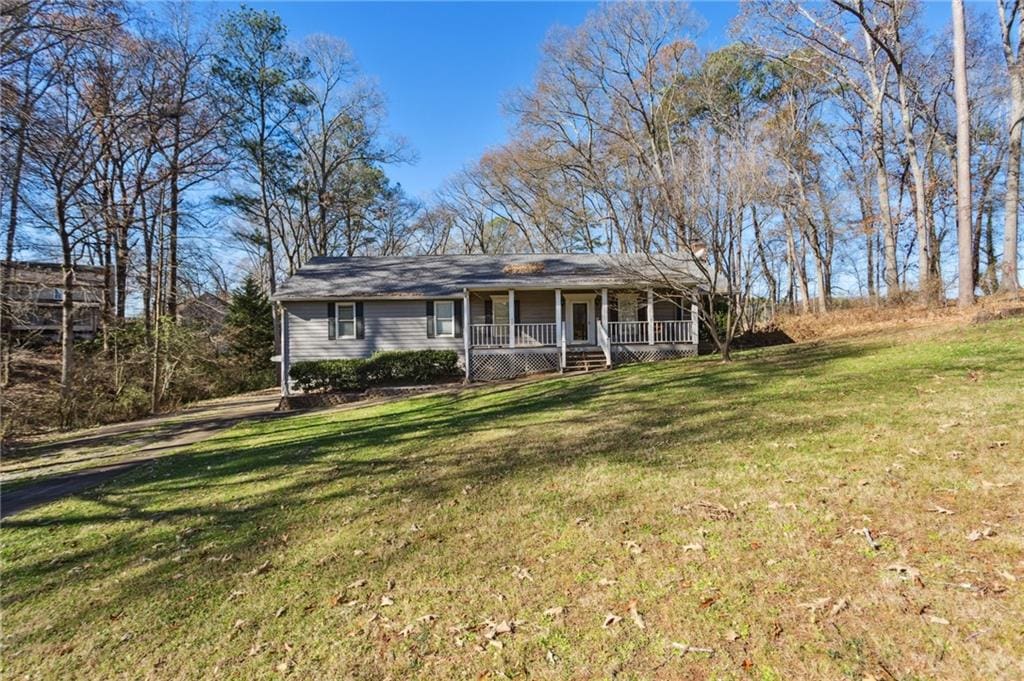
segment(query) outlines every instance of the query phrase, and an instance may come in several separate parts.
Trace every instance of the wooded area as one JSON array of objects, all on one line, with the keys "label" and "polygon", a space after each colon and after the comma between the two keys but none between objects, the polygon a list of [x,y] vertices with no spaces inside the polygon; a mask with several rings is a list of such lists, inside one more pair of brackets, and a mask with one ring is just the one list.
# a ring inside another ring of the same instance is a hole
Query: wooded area
[{"label": "wooded area", "polygon": [[[711,53],[696,47],[702,20],[683,3],[615,3],[596,9],[580,27],[554,30],[546,41],[534,84],[508,97],[509,139],[452,178],[428,202],[409,196],[387,174],[394,164],[416,161],[413,145],[386,130],[385,94],[363,74],[342,38],[315,34],[293,44],[282,21],[269,11],[243,8],[208,17],[196,5],[47,0],[6,1],[2,40],[4,263],[43,259],[63,266],[59,415],[64,426],[75,422],[76,348],[74,333],[76,267],[97,266],[103,270],[100,335],[88,357],[119,375],[126,329],[139,329],[133,347],[145,357],[135,385],[156,412],[195,352],[170,337],[182,333],[182,302],[211,292],[224,298],[246,273],[266,295],[313,255],[557,252],[679,252],[700,258],[710,287],[726,295],[701,302],[709,316],[725,299],[723,355],[742,315],[824,312],[839,298],[943,304],[952,289],[966,306],[976,295],[1018,290],[1018,232],[1024,87],[1020,0],[968,5],[952,0],[948,22],[927,22],[921,4],[905,0],[840,0],[811,4],[787,0],[744,0],[733,27],[733,42]],[[0,283],[3,300],[3,382],[8,385],[15,350],[6,277]],[[211,236],[225,237],[244,258],[237,272]],[[233,354],[208,338],[207,361],[219,365]],[[220,391],[231,390],[230,365]]]}]

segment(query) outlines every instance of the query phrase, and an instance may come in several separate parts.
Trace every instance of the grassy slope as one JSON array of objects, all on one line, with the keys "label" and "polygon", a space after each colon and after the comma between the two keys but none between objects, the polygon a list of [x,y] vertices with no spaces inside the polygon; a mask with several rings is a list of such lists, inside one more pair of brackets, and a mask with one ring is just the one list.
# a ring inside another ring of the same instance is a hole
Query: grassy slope
[{"label": "grassy slope", "polygon": [[[630,367],[610,372],[244,425],[88,495],[16,516],[3,528],[3,677],[362,677],[593,676],[808,678],[1018,677],[1024,673],[1024,525],[1020,503],[1024,486],[1024,323],[1010,320],[977,326],[748,353],[728,367],[703,359]],[[512,621],[514,632],[495,634],[486,624]],[[967,534],[988,525],[995,534],[970,542]],[[881,548],[872,550],[859,530],[866,526]],[[715,651],[681,653],[673,642]],[[603,628],[608,613],[623,619]],[[645,627],[630,615],[631,600]]]}]

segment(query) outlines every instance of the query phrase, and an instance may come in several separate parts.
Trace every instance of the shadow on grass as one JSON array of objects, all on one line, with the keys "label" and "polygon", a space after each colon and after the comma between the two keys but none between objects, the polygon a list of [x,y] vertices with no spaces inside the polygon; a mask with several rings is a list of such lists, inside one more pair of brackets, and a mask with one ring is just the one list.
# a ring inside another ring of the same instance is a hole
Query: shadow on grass
[{"label": "shadow on grass", "polygon": [[[166,555],[138,568],[138,557],[187,526],[219,554],[235,556],[234,564],[192,563],[211,582],[269,558],[265,538],[309,522],[326,502],[353,501],[344,514],[356,515],[391,507],[401,497],[431,504],[469,485],[479,490],[515,475],[539,479],[557,469],[611,461],[650,468],[715,466],[700,444],[706,441],[738,446],[750,441],[752,419],[774,416],[758,423],[758,437],[771,439],[800,436],[805,428],[804,412],[787,416],[779,404],[762,403],[753,412],[749,405],[769,395],[796,402],[829,399],[828,386],[841,379],[844,390],[878,390],[890,385],[910,389],[904,378],[863,369],[838,371],[836,364],[874,353],[887,344],[846,343],[754,351],[728,366],[709,360],[685,360],[630,367],[618,371],[413,399],[350,411],[291,416],[276,421],[242,426],[203,443],[194,453],[163,460],[79,497],[90,503],[56,508],[5,521],[5,531],[71,528],[103,532],[106,540],[87,547],[72,546],[60,559],[19,557],[5,571],[4,606],[14,605],[60,584],[70,564],[94,563],[105,567],[76,575],[87,584],[133,566],[132,575],[119,580],[114,607],[128,608],[132,601],[154,593],[186,595],[185,586],[170,577],[184,567]],[[913,368],[924,376],[950,369],[939,357],[919,360]],[[818,427],[836,427],[842,415],[819,416]],[[276,486],[259,492],[246,489],[258,483]],[[996,352],[988,359],[994,366],[1007,359]],[[663,452],[683,443],[685,447],[667,457]],[[84,621],[101,616],[84,612],[77,614]],[[219,579],[218,588],[228,589],[229,579]]]}]

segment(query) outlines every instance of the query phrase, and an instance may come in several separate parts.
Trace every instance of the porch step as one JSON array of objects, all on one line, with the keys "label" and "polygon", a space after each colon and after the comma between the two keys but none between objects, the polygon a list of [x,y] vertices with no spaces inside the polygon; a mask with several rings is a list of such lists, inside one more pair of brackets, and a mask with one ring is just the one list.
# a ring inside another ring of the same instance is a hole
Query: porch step
[{"label": "porch step", "polygon": [[606,359],[603,351],[599,350],[566,351],[566,365],[564,370],[569,372],[580,371],[590,371],[607,368]]}]

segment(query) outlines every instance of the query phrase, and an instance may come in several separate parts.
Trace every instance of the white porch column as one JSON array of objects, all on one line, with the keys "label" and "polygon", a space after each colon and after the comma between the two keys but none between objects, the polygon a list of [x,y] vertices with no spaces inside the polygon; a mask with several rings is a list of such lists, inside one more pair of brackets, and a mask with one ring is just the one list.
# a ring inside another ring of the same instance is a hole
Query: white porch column
[{"label": "white porch column", "polygon": [[691,342],[695,345],[699,343],[699,313],[698,315],[699,305],[694,301],[691,305],[691,322],[692,326],[691,333]]},{"label": "white porch column", "polygon": [[514,349],[516,347],[515,330],[516,319],[515,316],[515,293],[514,289],[510,289],[508,293],[509,334],[509,347]]},{"label": "white porch column", "polygon": [[463,293],[463,324],[465,377],[467,382],[471,380],[471,326],[470,297],[468,290],[464,288]]},{"label": "white porch column", "polygon": [[560,348],[562,344],[562,338],[564,331],[562,320],[562,300],[561,289],[555,289],[554,293],[555,297],[555,312],[556,334],[556,345]]},{"label": "white porch column", "polygon": [[281,395],[285,397],[290,394],[289,382],[290,364],[290,346],[288,319],[288,312],[286,307],[282,304],[280,307],[281,327]]},{"label": "white porch column", "polygon": [[648,345],[654,345],[655,341],[654,332],[655,327],[654,322],[654,294],[653,289],[647,288],[647,323]]},{"label": "white porch column", "polygon": [[608,320],[609,316],[608,293],[608,288],[601,288],[601,324],[604,328],[604,342],[602,343],[607,366],[611,367],[611,352],[610,329]]}]

